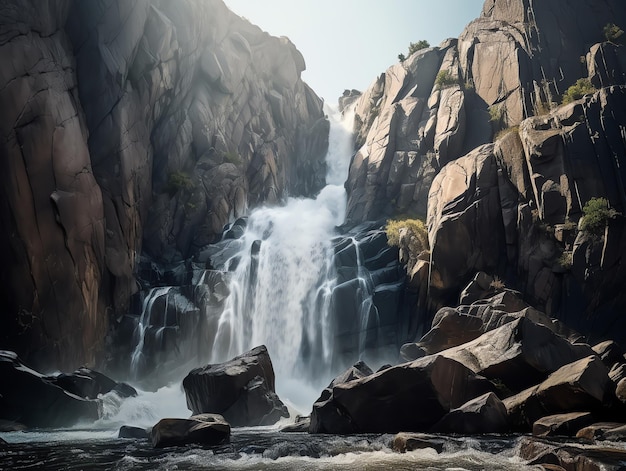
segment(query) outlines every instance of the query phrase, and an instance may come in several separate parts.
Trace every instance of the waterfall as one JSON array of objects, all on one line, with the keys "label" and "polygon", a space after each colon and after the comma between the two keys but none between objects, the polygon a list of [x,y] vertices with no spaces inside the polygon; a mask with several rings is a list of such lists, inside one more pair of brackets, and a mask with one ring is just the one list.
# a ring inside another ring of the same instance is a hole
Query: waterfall
[{"label": "waterfall", "polygon": [[[338,230],[345,218],[346,198],[344,187],[352,154],[352,111],[345,116],[328,109],[331,124],[327,160],[327,186],[314,198],[289,198],[282,206],[256,208],[247,219],[236,220],[218,243],[207,246],[192,259],[163,267],[147,286],[172,285],[155,287],[146,292],[141,314],[135,325],[130,367],[133,379],[141,379],[143,386],[153,389],[178,379],[196,366],[225,361],[261,344],[267,345],[275,369],[277,390],[282,398],[288,398],[297,409],[305,410],[334,376],[358,359],[366,360],[373,366],[396,361],[399,346],[410,339],[411,311],[401,306],[415,303],[407,298],[404,288],[405,273],[398,261],[397,249],[389,247],[379,222],[365,223],[346,233]],[[152,275],[152,265],[148,265],[147,274]]]},{"label": "waterfall", "polygon": [[343,184],[346,178],[352,151],[352,113],[342,118],[337,111],[328,110],[331,122],[327,160],[327,185],[315,199],[289,198],[284,206],[257,208],[249,217],[245,231],[240,240],[241,248],[236,256],[237,264],[230,282],[230,294],[220,319],[210,358],[211,362],[223,361],[260,344],[266,344],[272,357],[277,378],[309,377],[311,362],[316,369],[327,369],[332,359],[332,336],[329,312],[332,291],[336,283],[332,240],[336,233],[336,226],[342,224],[345,216],[346,196]]}]

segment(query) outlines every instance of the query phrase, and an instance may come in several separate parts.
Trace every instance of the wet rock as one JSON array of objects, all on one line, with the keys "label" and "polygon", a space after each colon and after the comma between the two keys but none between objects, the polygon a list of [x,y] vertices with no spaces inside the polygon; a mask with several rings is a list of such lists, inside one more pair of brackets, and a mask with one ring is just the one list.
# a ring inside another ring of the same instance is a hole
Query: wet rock
[{"label": "wet rock", "polygon": [[478,377],[460,363],[439,355],[434,355],[399,365],[360,379],[338,384],[323,391],[321,396],[314,405],[311,417],[311,433],[388,433],[402,431],[424,431],[429,429],[451,409],[458,407],[471,399],[491,390],[492,385],[483,378]]},{"label": "wet rock", "polygon": [[25,425],[15,421],[0,419],[0,432],[5,432],[20,431],[27,430],[28,426],[27,428]]},{"label": "wet rock", "polygon": [[259,346],[224,363],[210,365],[192,370],[184,379],[183,383],[188,407],[194,414],[211,413],[218,413],[235,426],[271,425],[282,417],[289,417],[287,409],[275,393],[275,380],[273,367],[266,346]]},{"label": "wet rock", "polygon": [[534,422],[532,429],[532,435],[539,437],[565,436],[574,437],[581,428],[591,424],[594,420],[592,414],[588,412],[571,412],[571,413],[551,415],[542,418]]},{"label": "wet rock", "polygon": [[[572,444],[560,444],[537,438],[524,437],[521,441],[519,455],[523,460],[527,460],[529,465],[546,465],[546,469],[559,469],[588,471],[623,471],[623,463],[626,458],[626,451],[617,448],[594,446],[579,446]],[[559,466],[562,468],[553,468]]]},{"label": "wet rock", "polygon": [[118,438],[146,439],[151,437],[150,431],[139,427],[123,425],[120,429],[118,433]]},{"label": "wet rock", "polygon": [[626,438],[626,424],[617,422],[598,422],[582,428],[576,433],[576,437],[588,440],[612,440],[621,441]]},{"label": "wet rock", "polygon": [[441,453],[444,449],[446,443],[446,439],[431,435],[420,433],[412,433],[402,432],[395,435],[392,442],[392,449],[397,452],[404,453],[420,449],[433,448],[437,453]]},{"label": "wet rock", "polygon": [[137,395],[137,391],[131,386],[125,383],[118,383],[107,376],[97,371],[88,368],[82,367],[72,373],[67,374],[63,373],[48,378],[51,382],[71,393],[87,399],[96,399],[98,395],[105,394],[111,391],[115,391],[122,397],[133,397]]},{"label": "wet rock", "polygon": [[49,428],[69,426],[81,421],[95,421],[98,417],[98,405],[96,401],[84,399],[63,389],[47,380],[46,377],[24,365],[14,352],[0,351],[0,406],[0,419],[21,423],[30,428]]},{"label": "wet rock", "polygon": [[349,423],[346,422],[344,414],[335,407],[332,402],[333,398],[333,388],[338,385],[346,383],[350,381],[364,378],[374,374],[371,369],[364,361],[359,361],[332,380],[328,387],[323,390],[320,396],[313,405],[313,411],[310,416],[309,423],[309,431],[312,433],[325,433],[327,429],[337,431],[329,433],[351,433]]},{"label": "wet rock", "polygon": [[187,419],[173,418],[168,418],[160,420],[152,429],[151,434],[151,439],[152,443],[155,448],[161,448],[173,446],[180,446],[190,444],[196,444],[208,446],[215,446],[229,441],[230,437],[230,425],[221,415],[215,414],[202,414],[195,415]]},{"label": "wet rock", "polygon": [[310,427],[310,416],[297,416],[295,421],[293,424],[289,424],[285,426],[280,429],[281,432],[308,432]]},{"label": "wet rock", "polygon": [[439,354],[460,362],[476,373],[491,379],[499,379],[512,391],[519,391],[539,382],[564,365],[594,354],[590,347],[584,344],[573,344],[546,327],[538,324],[524,316],[499,328],[487,332],[478,338],[463,345],[446,350]]},{"label": "wet rock", "polygon": [[492,391],[469,401],[457,408],[452,410],[433,426],[431,431],[438,433],[478,434],[493,433],[504,433],[508,428],[507,410],[501,401]]},{"label": "wet rock", "polygon": [[592,411],[600,408],[609,382],[607,368],[598,357],[594,355],[564,366],[552,374],[543,382],[537,386],[530,388],[504,400],[512,427],[517,430],[530,430],[534,422],[544,416],[566,412],[584,410]]}]

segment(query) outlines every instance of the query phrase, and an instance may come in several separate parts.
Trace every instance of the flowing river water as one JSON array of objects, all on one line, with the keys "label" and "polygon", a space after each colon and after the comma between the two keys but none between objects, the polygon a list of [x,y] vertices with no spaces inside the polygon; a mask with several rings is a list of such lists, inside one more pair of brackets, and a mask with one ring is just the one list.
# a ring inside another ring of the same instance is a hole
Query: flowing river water
[{"label": "flowing river water", "polygon": [[[288,404],[292,416],[310,413],[311,405],[336,372],[332,371],[333,349],[328,315],[330,294],[335,282],[331,241],[344,218],[346,198],[343,186],[352,152],[351,119],[339,119],[337,112],[330,111],[332,122],[328,158],[327,186],[313,199],[289,199],[284,206],[259,208],[251,213],[241,242],[240,257],[230,283],[230,294],[219,320],[216,336],[205,358],[212,362],[225,360],[260,344],[267,345],[274,364],[278,395]],[[392,435],[337,436],[279,432],[279,428],[294,419],[286,419],[275,426],[233,429],[231,443],[215,448],[190,446],[157,450],[146,440],[118,439],[119,426],[130,425],[148,428],[164,417],[186,417],[190,415],[179,381],[153,391],[140,391],[137,397],[121,400],[114,392],[102,397],[101,418],[94,424],[80,424],[65,430],[9,432],[0,433],[8,445],[0,445],[0,469],[96,470],[209,469],[260,470],[322,469],[371,470],[385,469],[404,470],[500,470],[533,469],[518,458],[519,437],[447,438],[440,453],[431,448],[400,454],[391,450]],[[138,341],[130,361],[135,367],[143,353],[143,336],[148,326],[140,323]],[[363,312],[368,312],[367,282],[364,278]],[[169,288],[156,288],[155,295],[168,293]],[[251,247],[260,239],[261,245],[257,254]],[[302,355],[303,341],[307,345],[308,357]],[[252,262],[259,264],[251,270]]]}]

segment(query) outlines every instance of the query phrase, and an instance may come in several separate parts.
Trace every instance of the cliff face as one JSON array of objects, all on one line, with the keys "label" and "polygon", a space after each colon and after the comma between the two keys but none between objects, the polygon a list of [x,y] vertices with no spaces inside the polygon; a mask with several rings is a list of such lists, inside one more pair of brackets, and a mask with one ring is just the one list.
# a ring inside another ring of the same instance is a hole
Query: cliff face
[{"label": "cliff face", "polygon": [[2,348],[13,349],[34,365],[70,368],[95,361],[102,350],[110,316],[124,313],[136,286],[134,275],[138,256],[143,252],[158,260],[169,261],[190,256],[220,233],[224,224],[258,204],[279,201],[284,195],[308,195],[322,187],[328,128],[321,101],[299,77],[305,66],[302,56],[286,38],[274,38],[229,11],[221,1],[64,1],[40,2],[14,0],[0,5],[0,56],[5,65],[0,72],[0,104],[3,110],[1,154],[3,199],[0,207],[2,260],[0,336]]},{"label": "cliff face", "polygon": [[[574,1],[488,0],[480,18],[470,24],[457,40],[449,40],[437,47],[421,50],[387,70],[359,99],[356,106],[357,153],[351,165],[348,183],[348,223],[407,214],[427,219],[430,243],[430,263],[421,265],[424,274],[414,278],[428,280],[432,309],[457,302],[460,291],[480,269],[499,276],[509,286],[519,289],[535,306],[595,336],[607,335],[619,325],[624,301],[618,289],[626,280],[621,272],[623,218],[613,218],[602,237],[593,237],[577,227],[585,203],[595,196],[607,198],[612,208],[623,214],[626,208],[623,170],[626,158],[625,117],[626,54],[624,46],[604,41],[603,27],[610,22],[626,27],[626,13],[619,1]],[[588,78],[598,91],[568,106],[559,106],[562,94],[580,78]]]}]

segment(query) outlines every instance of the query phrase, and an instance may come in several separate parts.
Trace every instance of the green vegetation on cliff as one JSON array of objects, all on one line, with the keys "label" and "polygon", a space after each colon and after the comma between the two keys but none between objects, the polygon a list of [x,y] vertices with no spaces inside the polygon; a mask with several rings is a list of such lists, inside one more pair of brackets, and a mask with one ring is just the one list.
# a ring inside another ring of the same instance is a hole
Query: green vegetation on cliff
[{"label": "green vegetation on cliff", "polygon": [[435,84],[438,89],[442,89],[450,87],[454,85],[458,84],[458,80],[447,70],[441,70],[437,75],[435,80]]},{"label": "green vegetation on cliff", "polygon": [[581,222],[581,229],[590,233],[598,235],[604,232],[607,222],[611,219],[615,218],[618,214],[616,210],[610,208],[608,200],[605,198],[599,198],[595,197],[586,202],[583,208],[583,218]]},{"label": "green vegetation on cliff", "polygon": [[614,43],[616,42],[623,36],[624,32],[620,27],[612,23],[608,23],[603,29],[603,33],[607,41]]},{"label": "green vegetation on cliff", "polygon": [[409,45],[408,52],[408,56],[406,56],[402,53],[398,54],[398,58],[400,62],[404,62],[405,61],[407,57],[420,50],[423,49],[430,47],[430,43],[426,40],[420,40],[415,43],[411,42]]},{"label": "green vegetation on cliff", "polygon": [[[402,238],[404,244],[412,254],[416,255],[429,248],[428,233],[425,223],[421,220],[417,219],[400,219],[396,220],[388,220],[385,229],[389,245],[400,247]],[[406,231],[406,236],[400,233]]]},{"label": "green vegetation on cliff", "polygon": [[574,85],[570,86],[564,94],[562,103],[567,104],[577,100],[588,94],[594,93],[596,89],[593,85],[588,78],[582,78],[578,79]]},{"label": "green vegetation on cliff", "polygon": [[173,172],[169,175],[167,187],[166,189],[169,194],[173,196],[175,194],[180,190],[192,190],[195,186],[190,176],[185,173],[180,171],[175,171],[177,172]]}]

